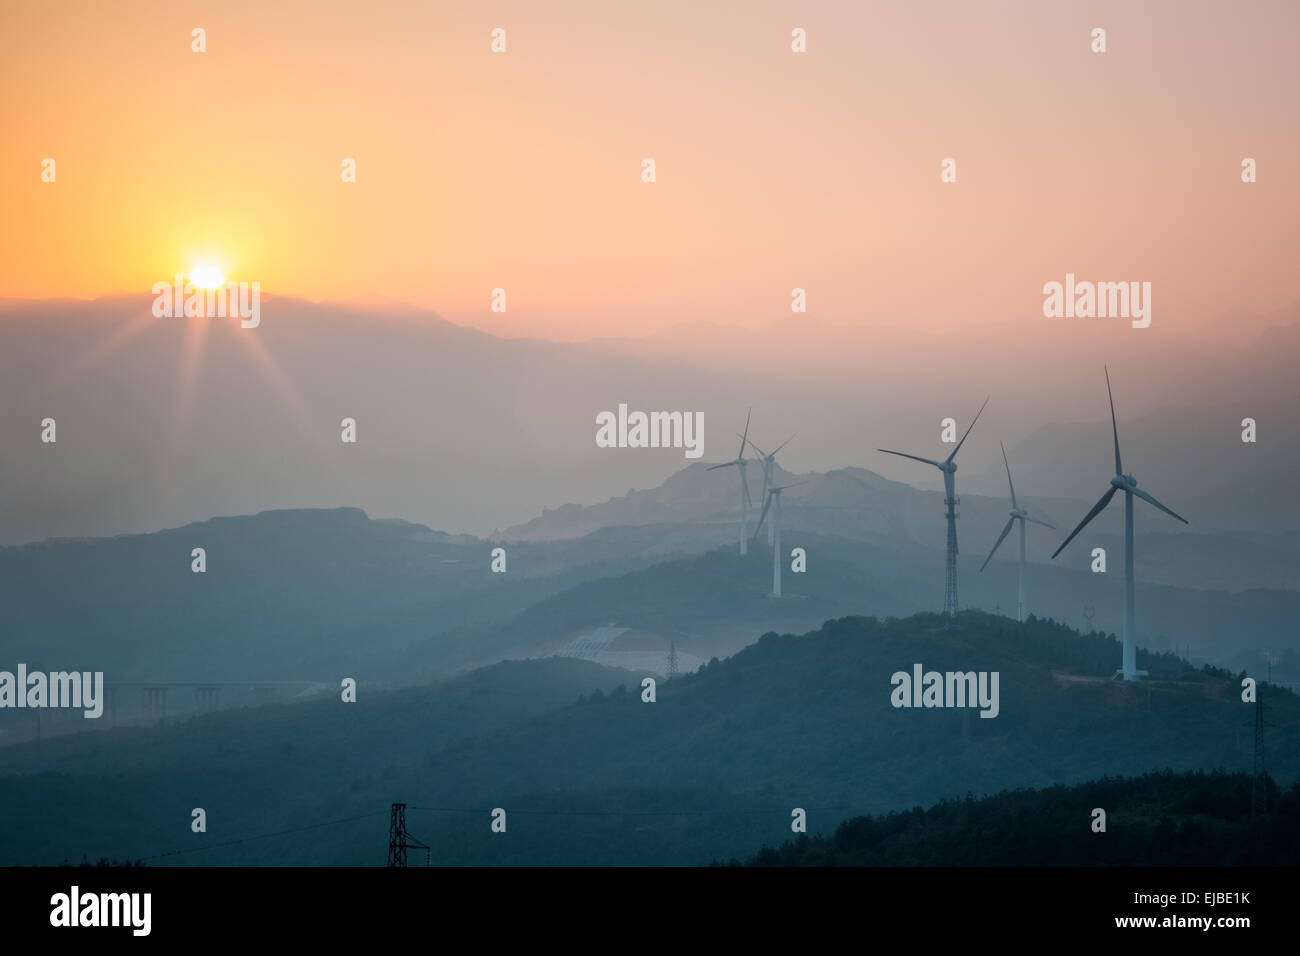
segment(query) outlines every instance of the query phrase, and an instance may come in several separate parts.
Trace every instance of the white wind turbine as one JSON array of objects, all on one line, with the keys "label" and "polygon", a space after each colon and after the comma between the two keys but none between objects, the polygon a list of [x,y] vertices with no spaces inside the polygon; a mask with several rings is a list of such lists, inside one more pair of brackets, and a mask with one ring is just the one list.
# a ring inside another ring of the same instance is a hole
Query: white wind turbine
[{"label": "white wind turbine", "polygon": [[748,428],[752,407],[747,413],[745,430],[737,457],[733,460],[712,466],[706,470],[714,470],[726,467],[736,466],[739,470],[741,488],[740,495],[739,552],[742,556],[747,555],[747,515],[751,500],[747,480],[747,460],[744,456]]},{"label": "white wind turbine", "polygon": [[958,601],[956,559],[958,551],[956,528],[956,515],[955,474],[958,469],[954,459],[988,402],[987,396],[985,402],[949,456],[942,462],[900,452],[882,449],[878,451],[919,461],[933,465],[941,470],[944,479],[947,532],[945,599],[944,613],[950,626],[956,615]]},{"label": "white wind turbine", "polygon": [[[792,436],[770,453],[765,452],[750,440],[749,444],[759,456],[759,461],[763,471],[763,484],[759,499],[766,501],[766,494],[768,489],[773,483],[776,454],[790,442],[794,436]],[[768,544],[773,545],[773,525],[768,525]]]},{"label": "white wind turbine", "polygon": [[781,492],[789,488],[806,483],[807,479],[782,486],[773,486],[768,488],[763,509],[754,534],[756,539],[769,509],[774,503],[772,528],[774,533],[773,556],[773,587],[769,597],[781,598],[781,568],[782,564],[781,543]]},{"label": "white wind turbine", "polygon": [[1162,504],[1147,492],[1139,490],[1137,481],[1132,475],[1123,473],[1112,393],[1107,368],[1106,377],[1111,411],[1114,442],[1115,476],[1110,479],[1110,488],[1066,539],[1052,556],[1056,557],[1094,517],[1104,510],[1116,493],[1122,490],[1125,494],[1125,609],[1121,671],[1115,672],[1128,682],[1147,675],[1146,671],[1138,671],[1136,667],[1136,633],[1133,498],[1137,496],[1185,524],[1186,520]]},{"label": "white wind turbine", "polygon": [[1018,520],[1019,524],[1019,541],[1020,545],[1018,579],[1018,610],[1017,621],[1024,623],[1024,578],[1026,559],[1026,522],[1032,522],[1050,528],[1057,528],[1054,524],[1032,516],[1018,505],[1012,481],[1004,445],[1000,442],[1008,479],[1012,505],[1009,519],[981,568],[981,572],[985,569],[996,551]]}]

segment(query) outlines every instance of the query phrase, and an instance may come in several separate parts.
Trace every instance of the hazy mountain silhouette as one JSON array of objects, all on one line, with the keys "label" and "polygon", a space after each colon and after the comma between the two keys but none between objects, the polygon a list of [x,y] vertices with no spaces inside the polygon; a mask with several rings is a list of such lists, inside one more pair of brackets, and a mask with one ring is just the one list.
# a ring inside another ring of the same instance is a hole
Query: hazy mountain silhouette
[{"label": "hazy mountain silhouette", "polygon": [[[1162,410],[1118,423],[1126,469],[1160,489],[1160,498],[1186,517],[1194,516],[1198,530],[1244,529],[1271,532],[1295,530],[1295,515],[1289,503],[1300,438],[1300,393],[1277,399],[1246,398],[1224,405]],[[1113,473],[1111,423],[1104,419],[1106,394],[1101,388],[1093,414],[1100,413],[1096,419],[1041,426],[1008,449],[1017,487],[1073,498],[1096,498],[1095,488],[1103,488]],[[1000,460],[978,474],[962,475],[967,489],[1005,496],[1006,480]],[[1248,417],[1257,422],[1257,442],[1242,443],[1242,421]],[[1274,511],[1259,507],[1263,501],[1278,504]],[[1292,354],[1300,354],[1300,339]]]},{"label": "hazy mountain silhouette", "polygon": [[[786,526],[810,532],[854,538],[895,537],[929,547],[942,548],[944,539],[942,491],[921,490],[862,469],[846,468],[824,473],[794,473],[777,465],[776,482],[807,482],[787,492],[783,499]],[[1300,581],[1300,556],[1296,533],[1212,532],[1198,525],[1189,530],[1154,513],[1139,524],[1137,577],[1153,583],[1220,590],[1295,589]],[[561,540],[581,536],[599,528],[690,523],[699,546],[734,542],[738,526],[737,479],[733,473],[709,472],[707,463],[684,467],[656,488],[634,490],[601,504],[548,509],[532,520],[496,533],[507,541]],[[1005,490],[999,495],[961,494],[959,541],[964,554],[985,556],[1005,524],[1010,504]],[[1122,508],[1099,518],[1088,535],[1089,545],[1061,555],[1060,566],[1089,568],[1092,547],[1103,546],[1115,560],[1122,560]],[[1065,527],[1085,514],[1092,501],[1032,494],[1032,481],[1022,479],[1016,471],[1020,500]],[[1029,560],[1047,562],[1066,531],[1035,529],[1026,537]],[[761,474],[755,465],[747,477],[756,501],[761,490]],[[1059,462],[1062,449],[1054,446],[1050,452]],[[1004,490],[1006,472],[998,472]],[[751,530],[758,515],[750,514]]]},{"label": "hazy mountain silhouette", "polygon": [[[582,544],[511,545],[507,574],[490,573],[491,544],[468,536],[450,535],[401,521],[369,519],[360,509],[294,510],[215,519],[157,533],[98,539],[65,539],[0,549],[0,601],[5,607],[6,628],[0,638],[0,653],[36,668],[104,670],[110,680],[330,680],[342,675],[390,681],[442,673],[467,661],[445,653],[418,657],[432,639],[503,620],[587,577],[619,573],[660,561],[664,551],[604,546],[598,537]],[[206,550],[206,572],[192,572],[192,549]]]},{"label": "hazy mountain silhouette", "polygon": [[[903,501],[871,507],[869,490],[842,472],[791,490],[783,546],[805,548],[810,571],[786,577],[787,600],[770,600],[772,552],[761,538],[744,559],[735,552],[730,521],[603,528],[578,539],[507,542],[507,573],[490,572],[492,543],[399,521],[370,519],[358,509],[281,511],[209,521],[148,535],[48,542],[0,549],[0,595],[9,625],[0,637],[0,655],[33,668],[104,670],[107,681],[306,681],[335,685],[344,676],[393,684],[425,680],[507,658],[550,654],[590,627],[612,623],[660,636],[699,657],[733,653],[766,630],[811,630],[827,619],[862,613],[902,616],[936,606],[941,593],[942,553],[935,542],[870,532],[871,523],[905,525],[911,513],[924,515],[926,494],[874,478]],[[1300,613],[1300,591],[1257,589],[1239,593],[1144,583],[1138,588],[1144,648],[1190,650],[1196,658],[1235,667],[1252,666],[1265,648],[1300,650],[1292,624]],[[1077,560],[1030,566],[1027,607],[1037,614],[1080,623],[1083,606],[1095,608],[1094,627],[1118,630],[1123,597],[1117,574],[1090,574],[1086,548]],[[982,574],[983,548],[968,545],[959,556],[963,607],[1012,608],[1015,594],[1014,563],[995,560]],[[1176,562],[1179,569],[1224,544],[1207,538],[1210,549],[1191,548]],[[191,551],[205,548],[207,572],[192,573]],[[1300,678],[1284,660],[1278,678]],[[0,711],[0,728],[18,717]],[[1150,557],[1178,552],[1173,542]]]},{"label": "hazy mountain silhouette", "polygon": [[[773,444],[798,433],[780,463],[800,472],[866,467],[918,484],[930,479],[904,462],[884,462],[875,447],[939,448],[939,419],[967,416],[980,395],[995,397],[963,454],[963,476],[988,472],[989,482],[962,485],[998,495],[999,438],[1011,447],[1052,422],[1093,422],[1077,441],[1043,437],[1043,454],[1024,453],[1026,494],[1072,496],[1071,483],[1105,466],[1105,444],[1092,440],[1106,420],[1100,365],[1109,354],[1127,453],[1137,474],[1174,494],[1183,480],[1197,528],[1300,528],[1294,496],[1276,496],[1276,482],[1300,466],[1294,416],[1284,414],[1295,393],[1286,347],[1296,333],[1280,323],[1253,335],[1172,343],[1161,331],[1019,321],[1015,337],[989,336],[987,329],[935,334],[924,328],[833,327],[785,320],[760,335],[702,336],[686,327],[630,347],[495,337],[392,302],[317,303],[271,295],[257,329],[243,330],[233,321],[150,320],[151,297],[140,295],[82,301],[8,302],[0,309],[0,441],[10,452],[0,473],[0,542],[149,531],[207,517],[288,508],[352,506],[449,530],[478,532],[519,524],[563,502],[600,502],[628,488],[652,488],[687,464],[681,449],[600,449],[595,446],[595,415],[626,401],[632,409],[694,410],[705,414],[705,460],[725,459],[752,405],[756,440]],[[1164,442],[1141,443],[1127,426],[1160,408],[1180,408]],[[1236,437],[1242,408],[1260,420],[1260,443],[1243,447]],[[1213,498],[1217,486],[1243,478],[1250,494]],[[58,443],[40,443],[40,423],[49,416],[58,422]],[[357,420],[357,443],[340,442],[340,421]]]}]

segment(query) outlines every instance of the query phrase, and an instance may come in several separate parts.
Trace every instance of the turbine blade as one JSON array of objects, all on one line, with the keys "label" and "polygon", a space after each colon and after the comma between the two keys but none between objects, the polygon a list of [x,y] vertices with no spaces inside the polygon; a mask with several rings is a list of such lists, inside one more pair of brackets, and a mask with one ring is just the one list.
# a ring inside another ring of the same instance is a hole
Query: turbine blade
[{"label": "turbine blade", "polygon": [[1014,488],[1011,477],[1004,444],[1000,442],[1001,447],[1007,474],[1013,508],[1018,508],[1015,495]]},{"label": "turbine blade", "polygon": [[730,461],[708,467],[706,470],[716,470],[721,468],[735,466],[738,462],[735,460]]},{"label": "turbine blade", "polygon": [[751,440],[746,439],[751,448],[753,448],[755,452],[757,452],[759,456],[765,458],[769,457],[764,451]]},{"label": "turbine blade", "polygon": [[746,423],[739,452],[737,457],[740,458],[743,454],[746,442],[747,442],[747,434],[750,421],[750,417],[752,413],[752,406],[747,412]]},{"label": "turbine blade", "polygon": [[1112,486],[1108,491],[1097,503],[1052,555],[1053,560],[1092,519],[1105,508],[1118,490],[1118,486]]},{"label": "turbine blade", "polygon": [[742,487],[745,500],[747,507],[752,507],[753,505],[746,474],[744,470],[741,471],[742,479]]},{"label": "turbine blade", "polygon": [[1112,393],[1108,373],[1108,367],[1105,371],[1111,410],[1114,442],[1114,448],[1116,475],[1122,475],[1123,473],[1121,457],[1117,431],[1117,426]]},{"label": "turbine blade", "polygon": [[985,568],[1002,542],[1007,536],[1011,530],[1014,524],[1015,518],[1011,517],[1008,521],[980,569],[981,573]]},{"label": "turbine blade", "polygon": [[756,540],[770,506],[773,495],[773,493],[769,491],[757,525],[756,526],[752,540]]},{"label": "turbine blade", "polygon": [[1056,529],[1057,526],[1043,519],[1032,516],[1027,516],[1025,520],[1027,520],[1031,522],[1051,529]]},{"label": "turbine blade", "polygon": [[877,449],[878,451],[889,454],[908,458],[930,464],[941,468],[943,464],[937,461],[921,457],[900,452],[883,449]]},{"label": "turbine blade", "polygon": [[946,460],[948,463],[952,461],[976,423],[991,396],[988,396],[975,417],[957,445],[953,450]]},{"label": "turbine blade", "polygon": [[808,483],[809,479],[805,479],[787,484],[779,487],[775,486],[771,489],[777,492]]},{"label": "turbine blade", "polygon": [[1131,489],[1133,493],[1176,519],[1188,525],[1188,521],[1158,501],[1151,495],[1137,488]]},{"label": "turbine blade", "polygon": [[773,457],[792,440],[796,436],[792,434],[786,441],[782,443],[773,451],[769,457]]}]

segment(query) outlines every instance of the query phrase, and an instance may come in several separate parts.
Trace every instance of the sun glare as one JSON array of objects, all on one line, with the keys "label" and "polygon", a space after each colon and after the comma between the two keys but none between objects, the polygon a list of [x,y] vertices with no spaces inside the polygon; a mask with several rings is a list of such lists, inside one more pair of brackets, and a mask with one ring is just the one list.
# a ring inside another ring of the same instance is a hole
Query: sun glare
[{"label": "sun glare", "polygon": [[216,289],[224,284],[225,278],[222,272],[218,267],[210,265],[201,265],[194,268],[190,274],[189,279],[197,286],[204,289]]}]

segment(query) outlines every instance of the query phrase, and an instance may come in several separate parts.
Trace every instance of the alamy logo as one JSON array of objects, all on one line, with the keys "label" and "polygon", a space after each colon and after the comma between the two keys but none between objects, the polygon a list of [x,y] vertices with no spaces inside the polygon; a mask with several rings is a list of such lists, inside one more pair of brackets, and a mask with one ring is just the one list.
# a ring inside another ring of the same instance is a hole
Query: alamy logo
[{"label": "alamy logo", "polygon": [[922,664],[915,663],[911,674],[903,671],[895,672],[890,679],[894,689],[891,693],[891,703],[894,708],[913,707],[946,707],[951,708],[980,707],[980,718],[997,718],[999,711],[999,672],[923,672]]},{"label": "alamy logo", "polygon": [[28,672],[26,664],[18,663],[16,673],[0,670],[0,709],[8,707],[25,708],[80,708],[84,710],[83,716],[88,719],[100,718],[103,711],[103,672],[95,672]]},{"label": "alamy logo", "polygon": [[596,445],[602,448],[684,448],[686,459],[699,459],[703,453],[703,412],[628,412],[628,405],[621,403],[617,412],[603,411],[596,415],[597,430]]},{"label": "alamy logo", "polygon": [[161,281],[154,283],[151,290],[155,297],[151,313],[156,317],[240,317],[242,328],[256,328],[260,323],[260,282],[226,282],[219,275],[191,277],[189,282],[177,273],[172,283]]},{"label": "alamy logo", "polygon": [[1067,273],[1064,284],[1053,281],[1046,282],[1042,290],[1044,295],[1043,316],[1050,318],[1131,318],[1133,328],[1147,328],[1151,322],[1151,282],[1076,282],[1074,273]]},{"label": "alamy logo", "polygon": [[72,885],[69,893],[56,893],[51,898],[50,924],[55,927],[131,927],[135,936],[148,936],[151,931],[151,893],[89,893],[82,895],[77,885]]}]

